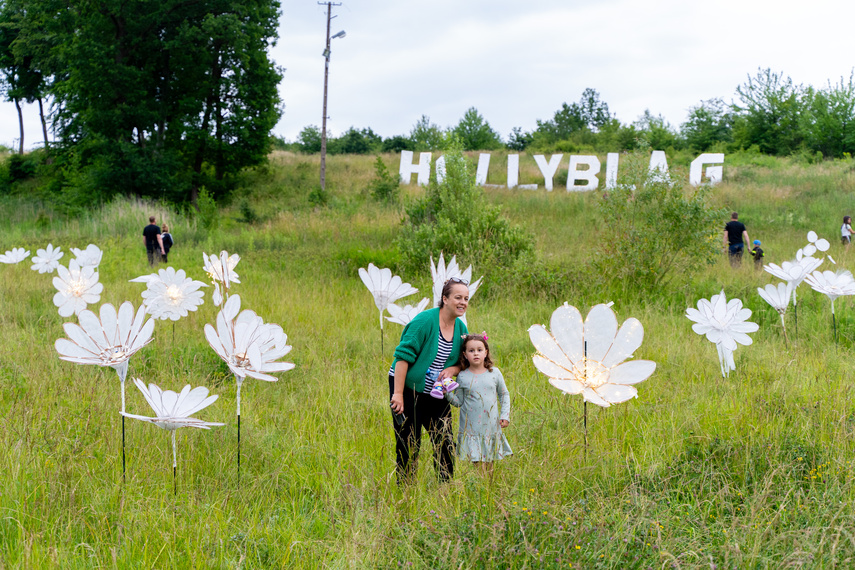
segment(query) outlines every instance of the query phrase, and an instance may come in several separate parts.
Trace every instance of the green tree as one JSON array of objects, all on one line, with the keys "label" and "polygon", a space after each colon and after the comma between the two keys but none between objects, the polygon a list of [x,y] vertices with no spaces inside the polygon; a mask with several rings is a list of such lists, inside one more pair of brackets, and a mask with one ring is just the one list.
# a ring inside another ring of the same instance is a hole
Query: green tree
[{"label": "green tree", "polygon": [[514,127],[508,137],[508,141],[506,145],[509,150],[522,151],[529,147],[532,144],[534,137],[531,132],[524,132],[521,127]]},{"label": "green tree", "polygon": [[634,126],[639,137],[644,139],[649,146],[653,149],[665,149],[671,147],[680,147],[681,143],[676,132],[662,115],[655,116],[646,108],[644,112],[636,121],[633,126]]},{"label": "green tree", "polygon": [[320,128],[314,125],[310,125],[303,128],[298,135],[297,142],[300,148],[301,152],[308,154],[317,153],[321,151],[321,132]]},{"label": "green tree", "polygon": [[779,155],[789,155],[801,145],[803,139],[799,124],[799,117],[802,110],[802,98],[804,91],[801,85],[794,85],[790,78],[767,69],[758,71],[755,77],[748,76],[748,81],[737,88],[737,92],[740,102],[732,107],[738,116],[734,124],[734,140],[744,148],[757,145],[762,153]]},{"label": "green tree", "polygon": [[732,134],[733,114],[721,98],[716,98],[701,102],[699,105],[690,108],[688,118],[681,126],[681,133],[689,146],[696,151],[703,152],[707,150],[713,145],[719,142],[732,142]]},{"label": "green tree", "polygon": [[605,194],[599,203],[603,236],[593,264],[605,281],[624,293],[651,293],[663,287],[675,278],[686,279],[703,266],[714,262],[721,246],[721,222],[725,211],[711,207],[707,194],[710,188],[703,186],[695,188],[686,184],[686,173],[674,172],[670,177],[656,176],[649,171],[649,149],[643,149],[621,158],[621,167],[617,186]]},{"label": "green tree", "polygon": [[444,134],[442,130],[438,125],[431,123],[428,116],[422,115],[418,122],[414,126],[410,134],[413,150],[419,152],[435,150],[442,148],[444,143]]},{"label": "green tree", "polygon": [[454,135],[460,140],[464,150],[491,150],[501,148],[502,144],[501,138],[498,133],[491,128],[489,124],[479,113],[475,107],[471,107],[466,112],[457,125],[453,130]]},{"label": "green tree", "polygon": [[841,158],[846,153],[855,154],[855,75],[851,75],[847,82],[842,79],[838,84],[832,85],[830,81],[826,90],[817,90],[811,87],[805,89],[803,111],[800,116],[800,127],[803,133],[805,145],[811,150],[821,152],[823,156]]}]

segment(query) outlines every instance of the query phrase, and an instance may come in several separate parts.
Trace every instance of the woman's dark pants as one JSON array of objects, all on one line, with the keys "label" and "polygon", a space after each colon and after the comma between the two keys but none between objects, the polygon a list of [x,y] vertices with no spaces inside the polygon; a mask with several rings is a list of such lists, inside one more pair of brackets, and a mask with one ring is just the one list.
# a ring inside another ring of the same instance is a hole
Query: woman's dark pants
[{"label": "woman's dark pants", "polygon": [[[414,482],[423,428],[428,430],[434,449],[434,462],[440,482],[448,481],[453,475],[453,441],[451,407],[447,400],[433,398],[427,393],[419,393],[405,386],[403,396],[405,421],[400,425],[392,418],[396,437],[396,455],[397,475],[399,484]],[[390,399],[394,388],[394,377],[389,375]]]}]

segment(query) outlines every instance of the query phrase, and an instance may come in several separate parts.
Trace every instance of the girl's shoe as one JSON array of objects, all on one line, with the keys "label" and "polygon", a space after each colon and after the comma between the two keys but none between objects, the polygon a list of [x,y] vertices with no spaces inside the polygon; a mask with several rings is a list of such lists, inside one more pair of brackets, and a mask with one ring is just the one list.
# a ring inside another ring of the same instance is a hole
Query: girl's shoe
[{"label": "girl's shoe", "polygon": [[446,392],[451,392],[455,390],[455,389],[459,387],[459,384],[455,381],[451,379],[446,379],[444,385],[443,383],[443,388],[444,388]]},{"label": "girl's shoe", "polygon": [[430,392],[431,396],[437,399],[444,399],[444,394],[442,388],[442,382],[436,381]]}]

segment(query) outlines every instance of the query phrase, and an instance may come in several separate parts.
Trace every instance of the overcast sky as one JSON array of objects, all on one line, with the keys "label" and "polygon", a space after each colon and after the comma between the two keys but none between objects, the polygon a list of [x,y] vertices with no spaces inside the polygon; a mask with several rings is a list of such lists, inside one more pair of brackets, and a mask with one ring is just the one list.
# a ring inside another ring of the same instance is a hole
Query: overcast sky
[{"label": "overcast sky", "polygon": [[[701,101],[719,96],[730,102],[738,85],[761,67],[783,72],[796,82],[817,87],[849,77],[855,62],[851,28],[855,19],[855,2],[819,0],[805,4],[726,0],[706,3],[681,0],[587,0],[434,0],[430,2],[363,0],[344,1],[333,9],[332,34],[345,29],[346,38],[332,40],[327,127],[337,136],[350,127],[369,127],[384,137],[408,133],[423,113],[442,128],[456,124],[468,108],[475,107],[505,139],[515,125],[531,131],[537,119],[549,119],[563,102],[577,101],[585,87],[595,88],[620,121],[630,124],[647,109],[666,118],[675,128],[686,119],[687,110]],[[283,0],[278,43],[272,52],[275,62],[286,69],[280,90],[285,112],[274,132],[292,142],[305,125],[321,125],[324,65],[325,8],[313,0]],[[9,145],[18,137],[17,116],[12,103],[0,104],[0,143]],[[26,146],[42,143],[36,104],[25,107]]]}]

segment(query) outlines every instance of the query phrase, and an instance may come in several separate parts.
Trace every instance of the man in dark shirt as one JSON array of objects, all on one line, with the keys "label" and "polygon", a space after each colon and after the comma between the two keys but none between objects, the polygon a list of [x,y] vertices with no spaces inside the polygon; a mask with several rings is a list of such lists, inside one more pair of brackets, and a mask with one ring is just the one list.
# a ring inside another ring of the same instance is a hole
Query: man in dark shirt
[{"label": "man in dark shirt", "polygon": [[745,246],[750,241],[744,224],[738,221],[738,212],[732,212],[731,219],[725,226],[723,237],[723,241],[724,247],[728,249],[731,266],[736,267],[741,266],[741,261]]},{"label": "man in dark shirt", "polygon": [[148,225],[143,229],[143,235],[148,257],[149,265],[153,266],[158,263],[162,254],[165,254],[161,236],[161,229],[155,223],[156,219],[154,216],[150,216]]}]

